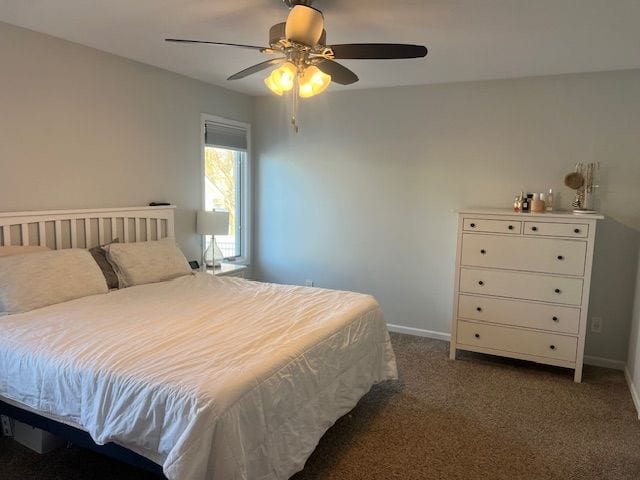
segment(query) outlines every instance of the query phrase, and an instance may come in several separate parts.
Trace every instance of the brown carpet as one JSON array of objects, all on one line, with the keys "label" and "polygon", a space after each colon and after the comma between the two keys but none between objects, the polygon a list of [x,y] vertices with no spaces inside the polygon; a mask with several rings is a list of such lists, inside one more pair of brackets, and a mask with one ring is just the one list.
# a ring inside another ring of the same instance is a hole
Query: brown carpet
[{"label": "brown carpet", "polygon": [[[375,387],[352,412],[339,420],[325,435],[303,471],[294,476],[292,480],[325,479],[345,480],[420,479],[640,479],[640,425],[622,372],[586,366],[583,384],[574,384],[568,370],[473,354],[460,353],[458,362],[449,361],[447,356],[448,342],[393,334],[393,338],[402,379]],[[135,469],[87,451],[74,447],[39,456],[5,438],[0,438],[0,480],[50,479],[81,480],[98,479],[139,479],[154,478]]]}]

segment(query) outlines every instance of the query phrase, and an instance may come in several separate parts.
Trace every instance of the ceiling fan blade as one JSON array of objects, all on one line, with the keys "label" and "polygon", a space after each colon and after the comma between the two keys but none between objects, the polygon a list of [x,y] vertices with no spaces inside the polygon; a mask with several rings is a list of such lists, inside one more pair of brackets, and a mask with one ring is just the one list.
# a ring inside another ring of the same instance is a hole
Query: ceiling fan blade
[{"label": "ceiling fan blade", "polygon": [[336,83],[343,85],[351,85],[359,80],[358,76],[352,71],[340,64],[332,60],[326,59],[316,65],[319,69],[326,74],[331,76],[331,80]]},{"label": "ceiling fan blade", "polygon": [[269,47],[264,47],[249,45],[230,43],[217,42],[209,41],[205,41],[185,39],[180,39],[168,38],[164,40],[168,42],[181,43],[208,44],[214,45],[229,46],[236,47],[245,48],[262,51],[263,50],[269,50]]},{"label": "ceiling fan blade", "polygon": [[373,43],[364,43],[362,44],[342,44],[330,46],[334,53],[335,59],[399,59],[418,58],[425,57],[428,51],[426,47],[421,45],[399,44]]},{"label": "ceiling fan blade", "polygon": [[276,58],[265,61],[247,68],[229,77],[227,80],[234,80],[241,79],[245,77],[258,72],[287,61],[287,58],[283,57],[279,58]]}]

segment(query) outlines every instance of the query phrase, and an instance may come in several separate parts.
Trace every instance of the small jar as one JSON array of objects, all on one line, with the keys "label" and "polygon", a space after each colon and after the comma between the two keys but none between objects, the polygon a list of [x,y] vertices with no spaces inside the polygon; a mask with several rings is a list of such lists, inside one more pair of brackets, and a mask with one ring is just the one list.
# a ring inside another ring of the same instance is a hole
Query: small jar
[{"label": "small jar", "polygon": [[538,194],[534,194],[533,201],[532,199],[531,206],[531,212],[536,213],[541,213],[545,212],[545,201],[540,199],[540,197]]}]

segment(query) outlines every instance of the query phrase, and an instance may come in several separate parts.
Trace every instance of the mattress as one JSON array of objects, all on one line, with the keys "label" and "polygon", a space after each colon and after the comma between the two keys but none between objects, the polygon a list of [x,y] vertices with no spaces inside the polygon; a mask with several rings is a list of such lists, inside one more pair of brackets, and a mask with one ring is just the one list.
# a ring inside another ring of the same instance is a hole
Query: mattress
[{"label": "mattress", "polygon": [[381,311],[374,297],[355,293],[253,282],[231,277],[222,278],[200,273],[161,283],[139,286],[83,298],[0,319],[0,396],[14,404],[87,431],[98,445],[113,441],[161,465],[168,479],[285,479],[301,469],[324,432],[377,382],[397,378],[395,359]]}]

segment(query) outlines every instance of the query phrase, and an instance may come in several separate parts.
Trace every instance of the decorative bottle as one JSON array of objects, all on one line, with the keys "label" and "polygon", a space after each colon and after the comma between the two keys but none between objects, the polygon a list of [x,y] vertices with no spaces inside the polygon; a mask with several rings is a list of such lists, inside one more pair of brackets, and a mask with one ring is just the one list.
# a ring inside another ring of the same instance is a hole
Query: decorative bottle
[{"label": "decorative bottle", "polygon": [[549,192],[546,197],[546,211],[549,212],[553,211],[554,195],[553,190],[549,188]]}]

